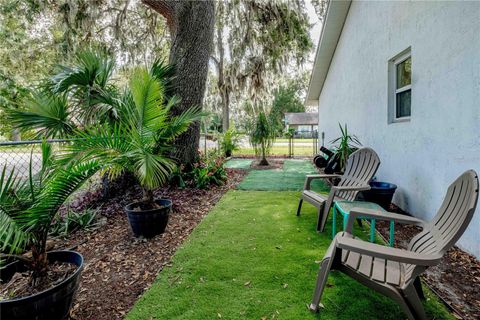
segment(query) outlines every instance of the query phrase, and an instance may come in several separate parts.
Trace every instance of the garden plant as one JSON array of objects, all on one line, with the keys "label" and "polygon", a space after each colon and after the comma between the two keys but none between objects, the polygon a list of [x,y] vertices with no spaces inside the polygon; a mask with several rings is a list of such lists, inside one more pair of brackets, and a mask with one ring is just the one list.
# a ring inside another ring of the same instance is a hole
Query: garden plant
[{"label": "garden plant", "polygon": [[341,132],[341,136],[331,141],[332,144],[335,144],[335,151],[336,155],[335,158],[339,160],[340,166],[339,171],[343,172],[348,158],[361,144],[357,137],[353,135],[348,132],[347,124],[345,124],[343,128],[339,122],[339,127]]},{"label": "garden plant", "polygon": [[[30,319],[37,315],[42,319],[62,319],[68,312],[72,299],[69,295],[76,290],[76,285],[83,263],[82,257],[74,252],[59,252],[47,253],[47,240],[60,208],[64,203],[83,183],[100,169],[99,163],[94,160],[62,166],[55,161],[50,144],[42,143],[42,168],[36,175],[32,173],[31,165],[28,179],[19,179],[14,171],[8,173],[5,166],[0,177],[0,239],[2,263],[10,263],[2,271],[1,280],[0,303],[1,319]],[[41,296],[35,294],[49,290]],[[27,250],[30,254],[22,254]]]},{"label": "garden plant", "polygon": [[250,133],[250,142],[255,150],[255,154],[261,158],[259,165],[265,166],[269,165],[269,164],[266,158],[273,143],[275,139],[275,129],[272,125],[270,121],[264,112],[260,112],[257,118],[253,128]]},{"label": "garden plant", "polygon": [[[71,162],[98,161],[111,178],[115,178],[125,172],[132,172],[143,189],[143,198],[125,208],[130,217],[135,212],[148,212],[153,213],[166,207],[171,208],[171,201],[157,201],[154,197],[154,189],[163,185],[168,179],[175,167],[175,159],[171,156],[172,152],[171,144],[175,138],[187,130],[190,124],[202,116],[197,108],[192,108],[176,116],[170,116],[171,108],[179,101],[175,96],[166,101],[164,88],[153,72],[143,68],[137,68],[132,74],[128,89],[122,95],[118,104],[118,110],[119,120],[113,125],[106,124],[100,125],[76,132],[76,138],[67,148],[65,160]],[[164,213],[162,226],[157,233],[163,232],[169,214]],[[148,236],[138,230],[134,230],[134,234]],[[153,236],[154,232],[147,235]],[[148,218],[145,216],[137,218]]]},{"label": "garden plant", "polygon": [[239,133],[233,128],[229,128],[228,130],[221,134],[220,133],[219,140],[219,144],[221,149],[226,157],[228,157],[232,156],[233,151],[234,151],[238,150],[239,146]]}]

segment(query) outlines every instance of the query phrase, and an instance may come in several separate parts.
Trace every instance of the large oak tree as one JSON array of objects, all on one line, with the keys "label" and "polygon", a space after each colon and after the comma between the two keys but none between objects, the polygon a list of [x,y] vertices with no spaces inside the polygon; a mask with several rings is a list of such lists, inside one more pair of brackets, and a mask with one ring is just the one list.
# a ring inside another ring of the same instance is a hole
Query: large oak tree
[{"label": "large oak tree", "polygon": [[[154,0],[143,0],[144,3],[162,15],[167,21],[172,41],[169,62],[176,66],[176,76],[174,80],[175,93],[182,99],[173,112],[177,114],[193,106],[202,106],[208,72],[208,64],[212,46],[215,21],[215,11],[213,1],[176,1]],[[194,161],[198,153],[200,129],[199,123],[195,123],[190,129],[175,141],[175,155],[181,163],[189,164]]]}]

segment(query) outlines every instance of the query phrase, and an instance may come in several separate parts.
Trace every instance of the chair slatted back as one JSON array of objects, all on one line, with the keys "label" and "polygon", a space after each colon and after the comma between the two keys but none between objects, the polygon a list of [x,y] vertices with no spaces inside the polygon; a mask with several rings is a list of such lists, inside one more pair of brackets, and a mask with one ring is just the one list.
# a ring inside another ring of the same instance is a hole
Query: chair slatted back
[{"label": "chair slatted back", "polygon": [[[380,164],[380,159],[374,150],[370,148],[361,148],[350,155],[347,161],[345,171],[339,183],[339,186],[360,186],[368,184],[376,172]],[[349,201],[354,201],[359,191],[343,191],[338,193],[339,197]]]},{"label": "chair slatted back", "polygon": [[[409,244],[408,249],[415,252],[429,254],[438,253],[443,254],[455,244],[468,226],[473,216],[478,201],[479,185],[478,177],[475,171],[469,170],[464,173],[453,182],[449,187],[443,202],[434,219],[427,224],[422,232],[413,238]],[[405,281],[411,280],[424,270],[424,267],[420,268],[414,265],[406,265],[405,266]]]}]

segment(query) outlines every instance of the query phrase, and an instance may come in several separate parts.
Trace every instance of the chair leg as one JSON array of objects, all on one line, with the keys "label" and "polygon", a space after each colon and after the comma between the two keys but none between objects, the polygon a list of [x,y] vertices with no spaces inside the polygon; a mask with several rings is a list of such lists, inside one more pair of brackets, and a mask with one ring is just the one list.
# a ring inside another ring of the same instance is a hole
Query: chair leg
[{"label": "chair leg", "polygon": [[301,211],[303,200],[303,198],[301,198],[299,202],[296,215],[299,216]]},{"label": "chair leg", "polygon": [[322,206],[323,207],[319,209],[319,217],[317,225],[317,231],[322,232],[323,232],[328,218],[329,212],[330,214],[331,203],[326,203],[324,202]]},{"label": "chair leg", "polygon": [[427,319],[423,306],[417,293],[417,291],[414,285],[410,285],[403,291],[405,299],[411,314],[413,314],[413,319],[420,320],[422,320]]},{"label": "chair leg", "polygon": [[318,312],[319,305],[328,277],[330,271],[335,257],[336,247],[336,243],[334,239],[331,244],[325,256],[322,260],[318,274],[316,284],[312,301],[309,306],[309,310],[313,312]]},{"label": "chair leg", "polygon": [[317,232],[323,232],[322,227],[322,223],[324,219],[323,219],[325,203],[324,201],[318,208],[317,226]]},{"label": "chair leg", "polygon": [[421,300],[425,300],[426,299],[423,291],[420,279],[420,277],[418,277],[414,280],[413,284],[419,297]]}]

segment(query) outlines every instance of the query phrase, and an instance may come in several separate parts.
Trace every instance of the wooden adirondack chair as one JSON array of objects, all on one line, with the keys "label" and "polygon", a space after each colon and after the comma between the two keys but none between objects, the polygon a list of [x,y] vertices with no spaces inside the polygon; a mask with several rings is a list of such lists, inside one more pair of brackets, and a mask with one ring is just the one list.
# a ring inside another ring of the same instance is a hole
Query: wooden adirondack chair
[{"label": "wooden adirondack chair", "polygon": [[[399,304],[410,319],[426,319],[426,315],[419,297],[423,297],[419,277],[428,267],[438,264],[446,251],[454,245],[464,232],[472,218],[478,201],[479,185],[477,173],[471,170],[465,172],[450,185],[442,205],[432,221],[426,222],[413,217],[365,209],[359,210],[353,209],[350,213],[346,230],[336,235],[321,263],[313,298],[309,310],[316,312],[326,283],[328,275],[331,269],[336,269],[348,275],[363,284],[393,299]],[[422,226],[424,230],[411,240],[407,250],[388,247],[359,240],[352,236],[353,222],[357,217],[372,217],[384,220],[393,220],[397,222]]]},{"label": "wooden adirondack chair", "polygon": [[[304,200],[315,206],[318,211],[317,230],[323,232],[331,207],[334,201],[341,200],[354,201],[359,191],[370,190],[369,182],[375,174],[380,164],[379,157],[373,149],[369,148],[361,148],[350,155],[347,161],[344,175],[328,174],[323,174],[307,175],[304,187],[299,203],[296,216],[300,215],[302,204]],[[328,197],[310,190],[311,182],[316,179],[328,179],[331,178],[341,178],[338,186],[332,187]]]}]

